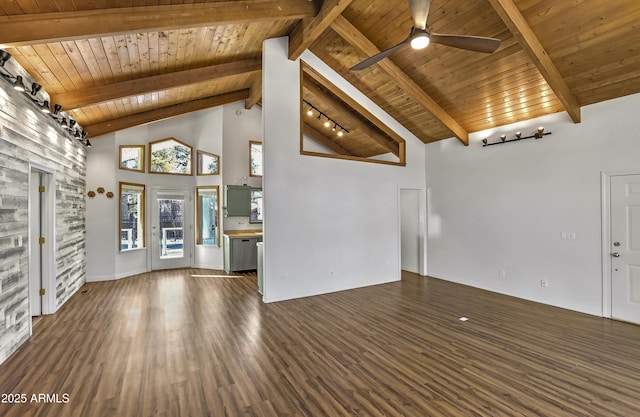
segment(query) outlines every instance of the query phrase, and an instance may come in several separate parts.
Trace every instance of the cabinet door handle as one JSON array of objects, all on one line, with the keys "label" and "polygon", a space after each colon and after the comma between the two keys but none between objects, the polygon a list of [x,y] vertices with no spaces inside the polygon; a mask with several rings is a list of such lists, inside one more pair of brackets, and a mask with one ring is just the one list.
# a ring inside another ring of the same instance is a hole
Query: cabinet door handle
[{"label": "cabinet door handle", "polygon": [[242,242],[248,242],[251,240],[247,239],[242,239]]}]

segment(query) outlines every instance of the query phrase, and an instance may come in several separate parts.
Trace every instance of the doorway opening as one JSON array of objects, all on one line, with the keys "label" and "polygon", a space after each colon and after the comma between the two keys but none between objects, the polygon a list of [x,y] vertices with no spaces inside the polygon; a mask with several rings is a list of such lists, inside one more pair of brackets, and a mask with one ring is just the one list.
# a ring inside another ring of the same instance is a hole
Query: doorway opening
[{"label": "doorway opening", "polygon": [[425,209],[426,202],[423,191],[418,189],[400,189],[399,193],[400,207],[400,258],[401,269],[407,271],[422,275],[426,275],[426,256],[425,252],[426,244],[425,240],[426,234],[424,218],[426,218]]},{"label": "doorway opening", "polygon": [[29,268],[29,306],[32,319],[30,323],[30,332],[32,332],[34,320],[44,314],[52,314],[56,311],[55,296],[55,238],[54,234],[55,226],[55,172],[50,168],[31,162],[28,186],[29,190],[28,214]]}]

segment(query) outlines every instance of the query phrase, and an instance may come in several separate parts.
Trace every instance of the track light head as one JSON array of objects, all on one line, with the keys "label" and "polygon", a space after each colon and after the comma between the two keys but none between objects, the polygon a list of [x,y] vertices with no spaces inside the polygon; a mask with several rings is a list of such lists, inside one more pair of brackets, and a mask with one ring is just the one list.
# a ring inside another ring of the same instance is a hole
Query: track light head
[{"label": "track light head", "polygon": [[504,142],[505,142],[506,138],[506,135],[504,134],[500,136],[501,141]]},{"label": "track light head", "polygon": [[43,113],[48,114],[50,113],[49,101],[45,100],[41,105],[40,108]]},{"label": "track light head", "polygon": [[4,50],[0,50],[0,67],[3,67],[8,60],[11,59],[11,54]]},{"label": "track light head", "polygon": [[26,90],[23,83],[23,77],[19,75],[18,75],[13,83],[13,88],[18,91],[22,92],[26,91]]},{"label": "track light head", "polygon": [[54,110],[53,115],[58,115],[62,109],[62,106],[58,104],[55,104],[54,106]]},{"label": "track light head", "polygon": [[87,147],[91,147],[92,146],[89,140],[87,139],[85,143],[86,148]]},{"label": "track light head", "polygon": [[482,139],[482,143],[485,145],[487,145],[488,140],[485,138],[486,139]]},{"label": "track light head", "polygon": [[538,128],[535,134],[534,135],[535,138],[538,139],[542,138],[544,134],[544,127],[538,127]]},{"label": "track light head", "polygon": [[38,92],[42,89],[42,86],[39,84],[33,81],[30,94],[33,96],[36,96]]},{"label": "track light head", "polygon": [[72,131],[74,127],[76,123],[77,122],[73,119],[69,118],[69,123],[68,130]]},{"label": "track light head", "polygon": [[515,133],[515,137],[518,139],[521,139],[522,133],[519,131]]}]

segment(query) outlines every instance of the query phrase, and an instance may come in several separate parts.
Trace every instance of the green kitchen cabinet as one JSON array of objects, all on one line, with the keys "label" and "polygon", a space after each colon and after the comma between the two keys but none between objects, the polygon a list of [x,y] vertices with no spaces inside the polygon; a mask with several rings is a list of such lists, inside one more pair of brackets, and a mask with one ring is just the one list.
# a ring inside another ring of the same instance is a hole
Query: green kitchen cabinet
[{"label": "green kitchen cabinet", "polygon": [[224,211],[225,217],[250,217],[251,213],[251,191],[252,187],[247,186],[227,185],[225,189]]}]

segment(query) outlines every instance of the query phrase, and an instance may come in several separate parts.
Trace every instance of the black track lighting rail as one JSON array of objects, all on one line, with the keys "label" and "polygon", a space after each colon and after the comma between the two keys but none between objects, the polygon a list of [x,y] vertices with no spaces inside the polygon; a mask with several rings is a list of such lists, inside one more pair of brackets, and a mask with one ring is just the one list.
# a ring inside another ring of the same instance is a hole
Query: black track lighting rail
[{"label": "black track lighting rail", "polygon": [[11,54],[3,50],[0,50],[0,74],[5,80],[9,82],[14,89],[23,93],[28,96],[31,101],[36,104],[40,111],[51,116],[62,128],[65,132],[82,143],[82,144],[89,148],[92,144],[86,139],[87,133],[76,121],[69,116],[62,113],[62,106],[58,104],[54,104],[54,112],[50,111],[50,104],[48,100],[42,100],[38,98],[38,93],[42,90],[42,86],[36,82],[32,82],[30,90],[25,86],[22,75],[14,75],[5,68],[5,63],[11,59]]}]

